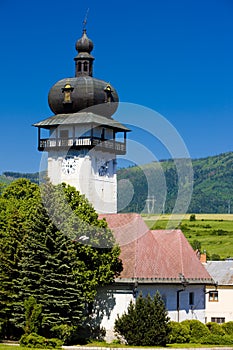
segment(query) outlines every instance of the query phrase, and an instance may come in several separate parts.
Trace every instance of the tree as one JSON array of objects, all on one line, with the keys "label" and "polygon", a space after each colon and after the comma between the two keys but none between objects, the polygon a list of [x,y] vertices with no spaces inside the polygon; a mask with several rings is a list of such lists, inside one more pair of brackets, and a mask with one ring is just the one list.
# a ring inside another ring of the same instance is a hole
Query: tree
[{"label": "tree", "polygon": [[[0,247],[4,249],[0,259],[1,265],[0,279],[1,283],[0,302],[2,307],[0,313],[0,321],[5,324],[15,325],[21,330],[26,328],[30,330],[30,317],[26,319],[27,324],[25,326],[25,301],[33,297],[36,304],[41,306],[40,320],[37,324],[39,334],[52,337],[54,326],[65,325],[75,328],[82,325],[86,312],[87,303],[93,301],[96,294],[97,287],[112,282],[122,269],[121,263],[118,258],[120,249],[115,244],[113,236],[104,220],[98,220],[98,215],[88,201],[72,187],[64,184],[55,186],[47,182],[41,188],[25,179],[19,179],[6,188],[1,197],[2,204],[0,214]],[[83,244],[82,237],[88,237],[88,244]],[[4,335],[9,336],[10,325]]]},{"label": "tree", "polygon": [[168,340],[169,330],[168,324],[169,318],[162,299],[158,291],[152,299],[150,295],[147,295],[144,299],[141,293],[134,304],[133,301],[131,301],[127,311],[119,318],[119,314],[115,322],[115,331],[121,335],[126,341],[128,345],[141,346],[165,346]]}]

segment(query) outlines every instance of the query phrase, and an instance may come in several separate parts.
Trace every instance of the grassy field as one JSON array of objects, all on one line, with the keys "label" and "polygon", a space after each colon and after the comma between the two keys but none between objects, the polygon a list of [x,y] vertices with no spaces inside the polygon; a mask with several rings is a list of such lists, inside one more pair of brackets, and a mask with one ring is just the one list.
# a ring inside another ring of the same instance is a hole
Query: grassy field
[{"label": "grassy field", "polygon": [[190,221],[190,214],[183,215],[162,215],[158,216],[154,215],[143,215],[144,220],[150,229],[169,229],[180,228],[190,243],[196,241],[200,242],[202,252],[205,250],[209,259],[214,255],[219,255],[221,259],[225,259],[229,257],[233,257],[233,214],[195,214],[196,221]]},{"label": "grassy field", "polygon": [[[128,346],[120,344],[115,344],[111,343],[111,344],[100,342],[102,343],[96,344],[90,344],[86,346],[86,348],[90,347],[111,348],[136,348],[141,349],[145,348],[158,349],[162,347],[150,346],[143,347],[141,346]],[[185,344],[168,344],[164,349],[168,348],[175,349],[182,349],[187,348],[191,349],[195,348],[199,349],[204,348],[210,348],[212,349],[220,347],[220,346],[196,344],[191,343],[187,343]],[[15,345],[8,345],[0,344],[0,350],[31,350],[32,348],[28,348]],[[222,348],[226,347],[227,349],[231,348],[233,349],[232,347],[226,346],[221,346],[221,348]],[[38,349],[37,348],[33,348],[35,350],[43,350],[42,348]],[[79,347],[83,349],[83,346]]]}]

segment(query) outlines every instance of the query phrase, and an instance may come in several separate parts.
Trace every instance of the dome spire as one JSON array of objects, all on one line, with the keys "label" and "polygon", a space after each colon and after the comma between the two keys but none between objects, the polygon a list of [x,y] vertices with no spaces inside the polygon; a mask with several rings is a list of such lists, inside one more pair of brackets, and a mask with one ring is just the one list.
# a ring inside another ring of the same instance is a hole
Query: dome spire
[{"label": "dome spire", "polygon": [[78,55],[74,58],[75,62],[75,75],[76,77],[83,76],[92,76],[93,72],[93,65],[94,57],[90,54],[93,49],[94,46],[92,40],[88,38],[86,32],[87,16],[89,11],[89,7],[88,9],[85,18],[83,22],[83,28],[82,37],[76,41],[76,50],[78,51]]},{"label": "dome spire", "polygon": [[87,19],[88,17],[89,9],[88,7],[83,23],[83,31],[86,30]]}]

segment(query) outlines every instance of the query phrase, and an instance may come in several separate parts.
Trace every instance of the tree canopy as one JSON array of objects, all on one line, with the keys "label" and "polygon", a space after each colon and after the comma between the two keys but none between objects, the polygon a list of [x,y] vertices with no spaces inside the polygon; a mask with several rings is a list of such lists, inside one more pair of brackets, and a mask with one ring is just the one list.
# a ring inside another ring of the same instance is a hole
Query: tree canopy
[{"label": "tree canopy", "polygon": [[40,187],[26,179],[20,179],[13,182],[3,190],[0,199],[0,248],[1,252],[0,263],[0,331],[4,337],[17,337],[29,327],[25,318],[25,307],[32,296],[39,311],[36,322],[39,335],[52,336],[54,327],[65,325],[76,327],[82,326],[86,316],[87,305],[93,301],[98,287],[112,282],[122,269],[121,263],[118,258],[120,251],[114,240],[112,233],[108,228],[105,220],[98,220],[98,215],[90,203],[71,186],[64,184],[54,186],[48,181]]}]

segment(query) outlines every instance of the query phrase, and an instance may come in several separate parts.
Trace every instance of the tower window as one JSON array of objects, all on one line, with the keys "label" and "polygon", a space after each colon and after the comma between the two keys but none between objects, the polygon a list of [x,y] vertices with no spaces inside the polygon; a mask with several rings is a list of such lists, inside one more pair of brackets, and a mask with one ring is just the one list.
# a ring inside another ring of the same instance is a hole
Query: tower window
[{"label": "tower window", "polygon": [[84,71],[87,72],[88,70],[88,64],[85,60],[84,65]]},{"label": "tower window", "polygon": [[82,66],[81,62],[78,62],[78,72],[81,72]]}]

